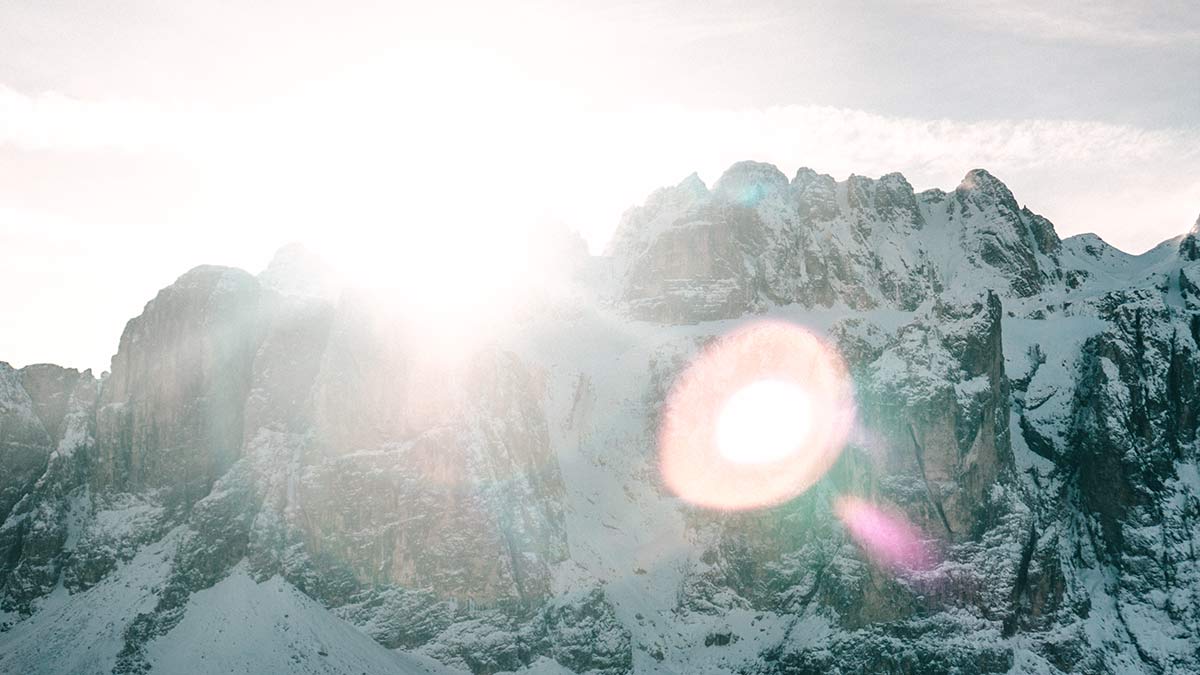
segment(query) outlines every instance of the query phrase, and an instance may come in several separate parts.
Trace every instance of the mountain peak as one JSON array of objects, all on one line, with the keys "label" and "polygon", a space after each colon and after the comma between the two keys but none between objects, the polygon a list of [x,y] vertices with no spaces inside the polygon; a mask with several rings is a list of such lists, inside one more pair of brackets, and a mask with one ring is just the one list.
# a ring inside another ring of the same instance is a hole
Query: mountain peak
[{"label": "mountain peak", "polygon": [[176,279],[175,284],[189,285],[193,283],[222,278],[228,275],[238,276],[249,275],[245,271],[239,268],[221,265],[206,264],[202,264],[193,267],[185,272]]},{"label": "mountain peak", "polygon": [[1196,222],[1188,232],[1181,239],[1179,245],[1179,252],[1183,259],[1190,261],[1200,260],[1200,217],[1198,217]]},{"label": "mountain peak", "polygon": [[265,286],[285,295],[320,298],[334,301],[340,292],[340,288],[335,271],[325,260],[302,243],[292,242],[278,249],[269,264],[258,276],[260,282]]},{"label": "mountain peak", "polygon": [[785,174],[772,164],[754,161],[739,161],[728,168],[716,183],[713,191],[729,200],[751,206],[770,195],[787,188],[789,182]]},{"label": "mountain peak", "polygon": [[1008,190],[1007,186],[999,179],[985,169],[979,168],[968,171],[961,182],[958,189],[963,190],[983,190],[987,191],[999,189]]},{"label": "mountain peak", "polygon": [[1003,182],[985,169],[973,169],[966,174],[956,190],[957,194],[977,203],[978,195],[996,204],[1002,205],[1012,212],[1018,211],[1019,207],[1011,191]]},{"label": "mountain peak", "polygon": [[793,185],[808,185],[819,180],[833,182],[833,178],[827,174],[822,174],[811,168],[807,167],[800,167],[797,171],[792,181]]},{"label": "mountain peak", "polygon": [[695,196],[705,196],[708,192],[708,187],[696,172],[693,172],[677,184],[676,189],[687,192]]}]

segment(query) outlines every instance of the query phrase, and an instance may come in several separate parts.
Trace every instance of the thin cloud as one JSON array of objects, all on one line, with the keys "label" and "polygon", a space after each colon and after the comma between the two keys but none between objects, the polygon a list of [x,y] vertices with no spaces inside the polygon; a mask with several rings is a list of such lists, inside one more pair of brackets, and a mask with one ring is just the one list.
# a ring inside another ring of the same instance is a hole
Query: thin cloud
[{"label": "thin cloud", "polygon": [[141,150],[173,142],[172,117],[149,105],[130,101],[100,101],[76,99],[52,92],[29,95],[0,84],[0,146],[9,145],[32,150]]},{"label": "thin cloud", "polygon": [[[318,89],[336,104],[322,109],[312,97],[239,111],[172,110],[138,101],[86,101],[51,93],[31,96],[0,86],[0,147],[70,151],[167,152],[194,159],[215,177],[205,219],[212,220],[236,204],[242,218],[249,211],[263,217],[309,210],[308,205],[287,203],[284,195],[330,193],[335,205],[360,203],[364,213],[385,213],[390,197],[372,201],[367,186],[383,178],[371,175],[381,158],[355,155],[354,144],[343,142],[349,126],[372,153],[386,151],[387,167],[415,188],[433,165],[450,172],[462,161],[509,167],[514,184],[504,204],[523,203],[541,216],[579,227],[596,251],[603,248],[623,210],[656,188],[697,170],[711,182],[731,163],[748,157],[771,162],[790,172],[802,165],[840,177],[902,171],[915,186],[953,188],[968,169],[984,166],[1006,180],[1021,200],[1053,219],[1065,233],[1092,230],[1127,250],[1142,250],[1187,228],[1200,208],[1200,128],[1153,129],[1085,120],[1004,120],[966,121],[888,116],[861,110],[823,106],[787,106],[736,111],[641,105],[613,113],[532,89],[525,97],[531,110],[507,109],[500,119],[521,143],[485,143],[495,135],[497,109],[460,96],[446,112],[460,129],[479,128],[473,136],[456,135],[471,147],[415,146],[411,137],[431,120],[422,117],[397,136],[411,110],[390,109],[397,101],[359,101],[348,98],[364,87]],[[305,162],[299,176],[294,168],[297,142],[310,154],[325,151],[316,143],[328,135],[337,161]],[[352,201],[329,190],[347,180],[346,167],[359,172]],[[535,203],[523,202],[522,185],[540,185]],[[243,190],[251,184],[255,190],[234,201],[222,190]],[[341,116],[355,110],[375,111],[348,121]],[[337,168],[337,175],[322,174],[324,164]]]},{"label": "thin cloud", "polygon": [[655,2],[631,2],[605,5],[588,16],[588,30],[613,35],[637,35],[640,39],[666,43],[677,46],[709,39],[748,33],[773,25],[796,12],[779,8],[756,7],[740,2],[715,2],[684,4],[659,0]]},{"label": "thin cloud", "polygon": [[[594,174],[577,184],[585,187],[602,185],[613,194],[641,195],[697,170],[711,183],[732,162],[749,158],[772,162],[788,173],[804,165],[843,179],[851,173],[873,176],[901,170],[918,189],[932,187],[953,188],[969,168],[986,167],[1006,181],[1020,200],[1055,220],[1065,235],[1092,230],[1126,250],[1143,250],[1183,230],[1200,207],[1200,129],[1150,129],[1084,120],[999,120],[971,122],[894,117],[857,110],[818,106],[788,106],[746,111],[702,111],[680,108],[637,109],[618,119],[598,119],[592,128],[605,129],[584,152]],[[594,220],[587,237],[598,251],[611,231],[611,220]],[[572,200],[587,205],[578,218],[595,211],[596,198],[578,190]],[[638,157],[637,163],[625,162],[619,174],[601,172],[597,167],[620,165],[622,157]],[[618,205],[603,210],[607,217]]]},{"label": "thin cloud", "polygon": [[956,0],[917,0],[916,4],[937,13],[980,28],[1045,39],[1107,45],[1146,46],[1154,47],[1193,44],[1200,40],[1200,14],[1192,3],[1148,2],[1131,3],[1119,2],[1099,2],[1004,0],[983,0],[967,3]]}]

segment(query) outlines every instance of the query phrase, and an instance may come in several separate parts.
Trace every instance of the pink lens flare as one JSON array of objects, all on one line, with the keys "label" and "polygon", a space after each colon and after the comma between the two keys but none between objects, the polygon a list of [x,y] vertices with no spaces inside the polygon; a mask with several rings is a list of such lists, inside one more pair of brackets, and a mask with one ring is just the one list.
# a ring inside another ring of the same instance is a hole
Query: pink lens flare
[{"label": "pink lens flare", "polygon": [[900,515],[886,512],[879,507],[856,496],[842,496],[835,502],[835,512],[853,538],[877,564],[898,571],[918,571],[930,569],[934,563],[934,557],[920,530],[908,522]]},{"label": "pink lens flare", "polygon": [[726,510],[754,509],[782,503],[802,493],[826,473],[842,450],[855,416],[852,389],[844,362],[833,348],[801,326],[778,321],[764,321],[733,331],[705,350],[676,380],[669,395],[659,433],[660,470],[669,489],[680,498],[703,507]]}]

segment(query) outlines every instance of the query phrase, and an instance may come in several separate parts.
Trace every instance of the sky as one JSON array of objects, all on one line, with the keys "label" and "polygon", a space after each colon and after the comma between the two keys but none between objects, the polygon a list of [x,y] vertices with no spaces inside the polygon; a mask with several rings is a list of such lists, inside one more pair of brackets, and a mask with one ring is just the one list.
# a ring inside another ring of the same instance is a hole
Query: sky
[{"label": "sky", "polygon": [[418,295],[452,282],[464,294],[518,271],[522,247],[546,228],[572,228],[599,253],[627,207],[695,171],[710,184],[735,160],[772,161],[789,175],[804,165],[839,178],[902,171],[916,188],[953,188],[968,170],[983,166],[1006,182],[1021,203],[1053,220],[1062,236],[1092,231],[1126,251],[1139,252],[1188,229],[1200,213],[1200,6],[1193,2],[917,1],[906,2],[545,1],[424,3],[320,0],[192,3],[173,0],[0,2],[0,306],[5,315],[0,359],[18,366],[42,361],[106,371],[124,325],[162,287],[196,264],[225,264],[259,272],[280,245],[298,240],[368,279],[384,277]]}]

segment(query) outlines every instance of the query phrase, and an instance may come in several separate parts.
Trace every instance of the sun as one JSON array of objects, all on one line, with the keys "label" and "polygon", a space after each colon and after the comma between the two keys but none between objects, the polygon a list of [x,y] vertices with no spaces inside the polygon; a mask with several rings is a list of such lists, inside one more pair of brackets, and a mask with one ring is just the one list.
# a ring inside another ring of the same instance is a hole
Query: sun
[{"label": "sun", "polygon": [[562,139],[579,120],[554,116],[555,101],[543,87],[493,52],[452,40],[405,41],[363,62],[321,75],[240,114],[217,129],[234,138],[243,139],[242,126],[261,131],[239,143],[235,164],[217,142],[196,161],[229,168],[220,171],[223,200],[207,206],[196,221],[236,219],[250,236],[262,228],[284,233],[274,246],[297,240],[329,263],[349,286],[372,290],[437,321],[474,323],[532,286],[549,286],[541,273],[550,263],[533,255],[544,227],[572,227],[544,205],[574,179],[551,159],[568,153]]}]

